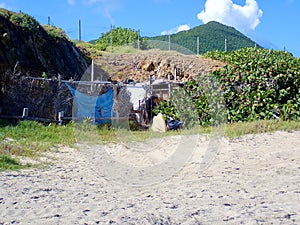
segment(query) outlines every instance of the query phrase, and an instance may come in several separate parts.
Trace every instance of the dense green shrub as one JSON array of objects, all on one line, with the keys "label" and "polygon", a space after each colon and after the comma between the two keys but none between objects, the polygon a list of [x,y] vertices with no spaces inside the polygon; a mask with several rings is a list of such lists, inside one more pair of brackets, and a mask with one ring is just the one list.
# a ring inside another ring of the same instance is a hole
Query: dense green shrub
[{"label": "dense green shrub", "polygon": [[206,126],[209,125],[219,125],[226,122],[226,117],[225,104],[221,87],[212,74],[207,74],[198,77],[194,80],[190,80],[184,84],[183,88],[172,92],[171,97],[169,101],[164,101],[153,111],[156,113],[160,112],[167,117],[171,117],[178,120],[181,120],[186,128],[194,127],[196,125]]},{"label": "dense green shrub", "polygon": [[214,74],[222,86],[224,93],[224,97],[226,100],[227,115],[229,121],[250,121],[258,119],[270,119],[277,115],[284,119],[298,119],[300,115],[300,59],[294,57],[288,52],[263,49],[246,48],[230,53],[210,52],[205,55],[215,59],[223,60],[229,64],[222,69],[214,72]]},{"label": "dense green shrub", "polygon": [[63,29],[53,26],[49,25],[43,25],[43,27],[50,37],[54,39],[58,39],[65,38],[67,39],[67,35]]},{"label": "dense green shrub", "polygon": [[11,14],[10,19],[10,21],[16,25],[28,30],[31,31],[38,29],[40,25],[34,18],[24,13],[20,12],[21,13],[15,13]]},{"label": "dense green shrub", "polygon": [[[199,120],[201,125],[213,125],[227,121],[229,122],[250,121],[267,119],[296,120],[300,118],[300,59],[293,57],[289,52],[251,48],[244,48],[230,53],[219,52],[217,51],[207,53],[203,56],[223,61],[227,63],[223,68],[212,73],[209,79],[199,79],[187,82],[182,90],[190,96],[197,110]],[[166,115],[178,115],[177,109],[170,102],[160,106],[159,110]]]},{"label": "dense green shrub", "polygon": [[[122,28],[118,27],[119,28],[114,28],[110,33],[110,31],[105,33],[97,40],[95,42],[100,50],[104,51],[112,44],[113,47],[120,46],[128,45],[131,44],[135,46],[136,47],[138,39],[138,32],[134,30],[126,28]],[[140,45],[141,49],[144,44],[145,40],[146,39],[142,38],[140,40]]]},{"label": "dense green shrub", "polygon": [[39,29],[40,25],[38,21],[36,20],[31,16],[22,12],[17,13],[1,8],[0,11],[0,16],[2,16],[7,19],[14,24],[24,29],[31,31],[38,29]]},{"label": "dense green shrub", "polygon": [[0,16],[2,16],[7,19],[9,19],[11,14],[12,14],[12,12],[7,10],[3,8],[0,8]]}]

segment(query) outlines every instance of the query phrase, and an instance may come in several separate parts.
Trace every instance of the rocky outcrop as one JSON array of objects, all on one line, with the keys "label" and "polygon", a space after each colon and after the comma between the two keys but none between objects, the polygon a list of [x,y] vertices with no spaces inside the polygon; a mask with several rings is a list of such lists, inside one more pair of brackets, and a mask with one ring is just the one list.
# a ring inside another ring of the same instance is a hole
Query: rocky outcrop
[{"label": "rocky outcrop", "polygon": [[223,62],[199,57],[195,55],[184,55],[177,52],[171,51],[170,52],[157,50],[150,50],[148,51],[140,51],[136,53],[118,54],[105,54],[97,60],[97,64],[110,76],[111,80],[120,81],[134,80],[135,81],[144,81],[149,80],[150,75],[158,79],[170,77],[171,81],[175,79],[183,82],[194,78],[201,74],[208,73],[221,68],[225,65]]},{"label": "rocky outcrop", "polygon": [[61,74],[63,79],[68,79],[72,77],[79,80],[81,76],[88,67],[88,61],[75,46],[74,44],[65,37],[60,37],[50,36],[41,25],[40,25],[31,17],[25,14],[6,11],[2,9],[0,15],[0,58],[1,70],[10,69],[14,75],[20,75],[41,76],[44,71],[49,77],[51,76]]}]

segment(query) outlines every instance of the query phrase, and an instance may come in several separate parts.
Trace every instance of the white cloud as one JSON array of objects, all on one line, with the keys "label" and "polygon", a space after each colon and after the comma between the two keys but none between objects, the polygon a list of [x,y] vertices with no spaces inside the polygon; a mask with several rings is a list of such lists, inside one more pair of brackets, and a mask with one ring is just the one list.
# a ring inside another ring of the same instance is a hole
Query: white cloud
[{"label": "white cloud", "polygon": [[190,29],[190,26],[186,24],[184,25],[180,25],[178,28],[176,33],[183,31],[186,31]]},{"label": "white cloud", "polygon": [[67,0],[67,3],[70,5],[74,5],[75,4],[75,0]]},{"label": "white cloud", "polygon": [[206,0],[205,9],[197,15],[198,19],[205,23],[212,21],[216,21],[222,23],[226,25],[235,27],[238,31],[246,32],[250,30],[254,30],[260,22],[260,19],[264,12],[260,9],[256,0],[247,0],[244,6],[236,4],[231,0]]},{"label": "white cloud", "polygon": [[182,25],[180,25],[176,27],[169,30],[168,30],[161,32],[161,35],[168,35],[177,33],[183,31],[189,30],[190,28],[190,26],[186,24]]}]

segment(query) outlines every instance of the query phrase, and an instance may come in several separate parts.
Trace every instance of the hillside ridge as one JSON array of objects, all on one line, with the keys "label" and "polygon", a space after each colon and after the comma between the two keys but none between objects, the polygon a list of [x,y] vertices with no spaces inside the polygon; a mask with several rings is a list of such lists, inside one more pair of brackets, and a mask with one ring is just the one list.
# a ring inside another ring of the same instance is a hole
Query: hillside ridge
[{"label": "hillside ridge", "polygon": [[88,60],[73,43],[63,36],[60,37],[51,35],[32,17],[21,12],[15,13],[4,9],[0,9],[0,62],[2,70],[12,70],[14,75],[41,76],[44,71],[47,75],[56,75],[61,74],[64,79],[68,79],[72,77],[80,77],[84,72],[88,66]]},{"label": "hillside ridge", "polygon": [[[225,38],[227,43],[227,51],[231,51],[239,49],[246,47],[255,47],[253,46],[261,47],[256,43],[233,27],[227,26],[218,22],[212,21],[202,25],[197,26],[189,30],[170,35],[170,42],[186,48],[196,54],[197,50],[197,37],[199,37],[200,46],[199,47],[199,52],[200,54],[215,50],[224,51],[225,49]],[[148,39],[153,40],[164,41],[169,42],[169,35],[160,35],[162,36],[148,37]]]}]

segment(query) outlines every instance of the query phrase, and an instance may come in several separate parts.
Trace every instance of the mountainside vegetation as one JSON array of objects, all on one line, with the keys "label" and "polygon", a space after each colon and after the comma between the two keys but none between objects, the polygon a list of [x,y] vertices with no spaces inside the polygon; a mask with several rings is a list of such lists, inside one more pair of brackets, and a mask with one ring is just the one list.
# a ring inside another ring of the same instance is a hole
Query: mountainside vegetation
[{"label": "mountainside vegetation", "polygon": [[[212,50],[225,51],[225,38],[227,45],[227,51],[231,51],[239,49],[246,47],[255,47],[253,46],[261,47],[253,41],[232,27],[227,26],[217,22],[212,21],[206,24],[198,26],[187,31],[183,31],[175,34],[170,35],[170,39],[171,43],[173,43],[184,47],[190,50],[196,55],[197,49],[197,37],[199,37],[199,53],[202,54]],[[168,42],[169,40],[169,36],[166,35],[149,38],[151,40],[156,40]]]},{"label": "mountainside vegetation", "polygon": [[[228,52],[246,47],[255,47],[253,46],[261,47],[253,41],[232,27],[227,26],[216,22],[210,22],[206,24],[201,25],[189,30],[170,35],[170,40],[171,44],[170,46],[171,50],[179,51],[185,54],[197,54],[197,38],[199,38],[199,53],[202,54],[214,50],[225,51],[225,38],[227,50]],[[131,29],[117,27],[108,32],[105,33],[98,39],[91,42],[95,44],[95,47],[104,51],[108,49],[109,46],[119,46],[130,45],[133,47],[137,48],[138,36],[138,32]],[[169,40],[169,35],[162,35],[164,36],[148,37],[144,37],[140,38],[140,49],[147,49],[158,48],[164,50],[168,50],[169,46],[168,44]]]}]

